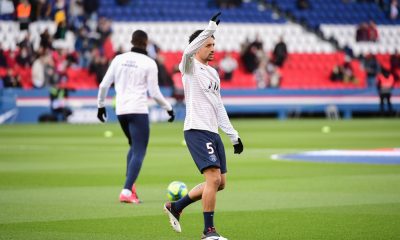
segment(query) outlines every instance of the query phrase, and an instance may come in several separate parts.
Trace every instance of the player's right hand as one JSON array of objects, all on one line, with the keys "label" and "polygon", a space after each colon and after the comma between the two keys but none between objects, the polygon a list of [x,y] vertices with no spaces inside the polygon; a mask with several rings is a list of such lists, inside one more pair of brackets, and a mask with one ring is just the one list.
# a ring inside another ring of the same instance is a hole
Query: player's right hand
[{"label": "player's right hand", "polygon": [[173,122],[175,118],[175,115],[173,109],[172,109],[168,111],[167,112],[170,117],[168,120],[168,122]]},{"label": "player's right hand", "polygon": [[221,15],[221,12],[219,12],[213,16],[210,20],[216,22],[217,26],[220,22],[221,21],[217,18]]},{"label": "player's right hand", "polygon": [[106,122],[105,121],[107,117],[106,108],[104,107],[100,108],[98,108],[97,118],[102,122]]},{"label": "player's right hand", "polygon": [[241,154],[243,151],[244,147],[242,143],[240,138],[238,138],[238,143],[234,145],[234,154]]}]

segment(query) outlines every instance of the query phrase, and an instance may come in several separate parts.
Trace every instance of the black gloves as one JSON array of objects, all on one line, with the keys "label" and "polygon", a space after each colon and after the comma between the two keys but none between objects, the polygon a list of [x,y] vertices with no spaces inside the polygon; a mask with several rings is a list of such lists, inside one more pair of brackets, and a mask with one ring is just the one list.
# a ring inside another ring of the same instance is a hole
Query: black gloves
[{"label": "black gloves", "polygon": [[213,16],[210,20],[216,22],[217,26],[220,22],[221,21],[217,18],[221,15],[221,12],[219,12]]},{"label": "black gloves", "polygon": [[167,112],[170,117],[168,120],[168,122],[173,122],[175,118],[175,115],[173,109],[168,111]]},{"label": "black gloves", "polygon": [[102,122],[105,122],[105,120],[107,117],[106,108],[104,107],[100,108],[98,108],[97,118]]},{"label": "black gloves", "polygon": [[239,154],[243,152],[243,148],[244,148],[240,138],[238,138],[238,143],[234,145],[234,154]]}]

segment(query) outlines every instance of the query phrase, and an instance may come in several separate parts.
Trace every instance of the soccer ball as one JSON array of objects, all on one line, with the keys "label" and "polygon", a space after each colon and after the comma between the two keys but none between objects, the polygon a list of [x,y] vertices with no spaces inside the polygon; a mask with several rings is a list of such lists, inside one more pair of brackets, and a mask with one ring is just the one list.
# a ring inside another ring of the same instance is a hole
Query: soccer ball
[{"label": "soccer ball", "polygon": [[174,181],[170,183],[167,189],[167,195],[168,199],[172,201],[176,201],[187,195],[188,191],[186,184],[182,182],[178,181]]}]

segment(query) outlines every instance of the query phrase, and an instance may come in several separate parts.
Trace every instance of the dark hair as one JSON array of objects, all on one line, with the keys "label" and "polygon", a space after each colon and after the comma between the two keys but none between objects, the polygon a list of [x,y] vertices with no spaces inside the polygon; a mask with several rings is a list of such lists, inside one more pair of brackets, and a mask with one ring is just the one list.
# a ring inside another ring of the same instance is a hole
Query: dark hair
[{"label": "dark hair", "polygon": [[[196,30],[189,38],[189,44],[196,38],[200,35],[200,33],[204,31],[205,30]],[[215,39],[216,38],[212,35],[211,37]]]},{"label": "dark hair", "polygon": [[146,33],[147,32],[145,32],[141,30],[137,30],[133,32],[132,37],[131,43],[136,47],[146,48],[147,46],[148,37]]},{"label": "dark hair", "polygon": [[388,69],[384,67],[382,67],[381,70],[382,75],[384,75],[384,77],[387,77],[385,78],[389,77],[390,73],[389,69]]}]

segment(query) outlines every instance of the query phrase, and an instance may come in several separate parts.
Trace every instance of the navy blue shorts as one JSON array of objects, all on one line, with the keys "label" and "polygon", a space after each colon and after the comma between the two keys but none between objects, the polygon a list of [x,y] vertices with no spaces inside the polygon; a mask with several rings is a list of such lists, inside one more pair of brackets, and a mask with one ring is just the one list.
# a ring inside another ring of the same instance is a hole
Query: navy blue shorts
[{"label": "navy blue shorts", "polygon": [[184,131],[184,137],[188,148],[192,157],[200,172],[203,173],[204,170],[211,167],[216,167],[220,169],[221,173],[227,173],[226,158],[225,153],[224,146],[220,137],[219,134],[203,130],[196,130],[192,129]]}]

